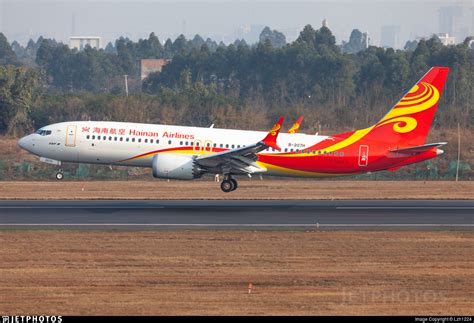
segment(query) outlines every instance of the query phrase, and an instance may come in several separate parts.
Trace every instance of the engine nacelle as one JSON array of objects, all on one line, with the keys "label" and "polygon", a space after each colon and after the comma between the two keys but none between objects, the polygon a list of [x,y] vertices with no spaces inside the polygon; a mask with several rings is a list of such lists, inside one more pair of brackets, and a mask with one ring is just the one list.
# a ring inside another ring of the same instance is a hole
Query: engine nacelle
[{"label": "engine nacelle", "polygon": [[202,176],[202,172],[198,166],[195,160],[195,156],[177,154],[169,153],[162,153],[160,154],[154,155],[152,163],[153,175],[156,178],[175,179],[188,180],[198,178]]}]

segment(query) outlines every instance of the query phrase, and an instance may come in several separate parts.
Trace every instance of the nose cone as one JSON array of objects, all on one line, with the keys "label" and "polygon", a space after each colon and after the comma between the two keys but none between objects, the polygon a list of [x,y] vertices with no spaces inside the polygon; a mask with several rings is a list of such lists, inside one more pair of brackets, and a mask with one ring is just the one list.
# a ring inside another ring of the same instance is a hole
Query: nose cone
[{"label": "nose cone", "polygon": [[32,135],[29,135],[22,138],[18,141],[18,145],[23,149],[31,153],[34,146]]},{"label": "nose cone", "polygon": [[27,148],[27,140],[28,142],[27,137],[29,136],[24,136],[26,137],[22,137],[19,141],[18,139],[18,144],[21,148],[26,150]]}]

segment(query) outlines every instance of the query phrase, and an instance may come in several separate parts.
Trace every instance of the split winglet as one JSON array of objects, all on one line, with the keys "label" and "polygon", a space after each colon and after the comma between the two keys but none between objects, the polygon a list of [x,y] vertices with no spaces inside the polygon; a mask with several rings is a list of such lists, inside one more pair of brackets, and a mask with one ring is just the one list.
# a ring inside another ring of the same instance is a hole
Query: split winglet
[{"label": "split winglet", "polygon": [[301,125],[303,118],[303,116],[300,116],[290,129],[289,128],[288,133],[292,134],[297,133]]},{"label": "split winglet", "polygon": [[281,129],[281,128],[284,118],[285,117],[281,116],[277,123],[274,124],[273,128],[269,131],[267,135],[262,141],[262,143],[269,147],[273,148],[277,150],[281,150],[281,148],[276,143],[278,135]]}]

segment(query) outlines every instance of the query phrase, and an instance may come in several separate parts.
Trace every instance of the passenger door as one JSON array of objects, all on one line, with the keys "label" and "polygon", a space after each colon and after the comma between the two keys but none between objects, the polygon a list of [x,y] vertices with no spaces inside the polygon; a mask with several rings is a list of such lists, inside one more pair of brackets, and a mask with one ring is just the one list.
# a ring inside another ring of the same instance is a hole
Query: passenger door
[{"label": "passenger door", "polygon": [[76,145],[76,138],[77,126],[73,125],[68,125],[66,131],[66,144],[64,144],[68,147],[75,147]]}]

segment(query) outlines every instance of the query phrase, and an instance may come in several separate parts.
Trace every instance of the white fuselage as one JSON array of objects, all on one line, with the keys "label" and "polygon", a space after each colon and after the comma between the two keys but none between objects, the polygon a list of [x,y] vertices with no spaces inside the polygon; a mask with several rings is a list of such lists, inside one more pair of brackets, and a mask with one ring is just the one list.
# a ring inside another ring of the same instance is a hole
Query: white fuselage
[{"label": "white fuselage", "polygon": [[[57,123],[43,127],[36,133],[22,138],[19,143],[21,147],[39,156],[63,162],[134,166],[143,167],[152,167],[153,154],[166,152],[198,155],[215,153],[221,151],[234,149],[257,143],[265,137],[266,132],[210,128],[175,126],[132,123],[93,121]],[[283,152],[293,152],[315,144],[327,138],[326,136],[299,134],[287,134],[281,133],[277,141]],[[261,152],[267,154],[278,153],[274,149],[270,148]]]}]

